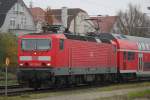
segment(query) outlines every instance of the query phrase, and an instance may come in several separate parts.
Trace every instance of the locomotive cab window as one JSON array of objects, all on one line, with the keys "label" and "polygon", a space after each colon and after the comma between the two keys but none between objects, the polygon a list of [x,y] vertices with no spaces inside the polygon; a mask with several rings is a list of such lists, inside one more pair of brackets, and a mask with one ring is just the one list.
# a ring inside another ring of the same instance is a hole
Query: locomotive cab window
[{"label": "locomotive cab window", "polygon": [[22,38],[21,45],[22,50],[49,50],[51,47],[51,41],[48,39],[23,39]]},{"label": "locomotive cab window", "polygon": [[59,49],[62,50],[64,49],[64,39],[60,39],[59,44]]}]

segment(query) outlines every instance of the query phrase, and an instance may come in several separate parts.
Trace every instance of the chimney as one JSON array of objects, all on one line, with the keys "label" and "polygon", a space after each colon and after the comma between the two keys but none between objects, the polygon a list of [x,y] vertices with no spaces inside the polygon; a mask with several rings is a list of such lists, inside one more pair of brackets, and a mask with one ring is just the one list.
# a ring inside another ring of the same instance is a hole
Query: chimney
[{"label": "chimney", "polygon": [[62,7],[61,13],[61,17],[62,25],[67,28],[67,24],[68,16],[68,11],[67,7]]}]

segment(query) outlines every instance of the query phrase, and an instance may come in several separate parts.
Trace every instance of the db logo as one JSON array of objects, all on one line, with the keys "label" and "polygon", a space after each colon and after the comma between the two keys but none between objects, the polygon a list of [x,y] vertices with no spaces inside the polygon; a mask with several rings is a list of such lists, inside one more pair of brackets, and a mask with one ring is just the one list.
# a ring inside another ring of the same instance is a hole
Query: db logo
[{"label": "db logo", "polygon": [[90,57],[93,57],[94,55],[94,53],[92,52],[90,52]]}]

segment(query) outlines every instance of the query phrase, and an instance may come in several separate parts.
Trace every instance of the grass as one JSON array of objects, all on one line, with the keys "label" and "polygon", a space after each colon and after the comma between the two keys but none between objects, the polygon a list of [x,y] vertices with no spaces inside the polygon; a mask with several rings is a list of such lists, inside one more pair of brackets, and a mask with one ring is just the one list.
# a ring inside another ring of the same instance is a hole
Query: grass
[{"label": "grass", "polygon": [[146,98],[150,99],[150,90],[143,90],[145,91],[133,92],[130,93],[126,96],[130,99],[141,98]]},{"label": "grass", "polygon": [[[87,93],[94,92],[98,92],[109,91],[121,89],[134,88],[139,87],[143,87],[150,86],[150,82],[142,82],[144,83],[139,83],[123,84],[118,84],[102,87],[96,87],[98,88],[93,87],[85,89],[70,90],[60,91],[53,92],[51,91],[43,93],[29,93],[23,94],[19,96],[14,96],[6,97],[2,96],[1,95],[0,100],[27,100],[36,99],[48,97],[57,96],[63,95],[78,94],[84,93],[89,92]],[[116,99],[105,98],[107,99],[103,98],[102,100],[104,99],[105,100],[131,100],[135,98],[136,97],[141,97],[136,95],[140,93],[139,92],[137,93],[130,93],[126,96],[113,96],[115,97],[112,97]],[[145,90],[147,91],[141,91],[140,95],[141,94],[143,93],[144,94],[140,96],[142,97],[146,95],[146,94],[148,95],[150,91],[150,90]],[[102,99],[98,99],[96,100],[100,100]]]},{"label": "grass", "polygon": [[95,100],[138,100],[136,99],[140,100],[145,99],[143,100],[147,99],[145,100],[150,100],[150,90],[146,89],[148,90],[144,90],[136,92],[130,92],[126,95],[112,96],[114,97],[100,98]]},{"label": "grass", "polygon": [[[18,84],[17,80],[8,80],[8,85],[17,85]],[[0,86],[4,86],[5,84],[5,80],[0,80]]]},{"label": "grass", "polygon": [[[13,79],[16,78],[16,74],[8,72],[8,77],[9,79]],[[5,72],[1,71],[0,72],[0,78],[5,78]]]}]

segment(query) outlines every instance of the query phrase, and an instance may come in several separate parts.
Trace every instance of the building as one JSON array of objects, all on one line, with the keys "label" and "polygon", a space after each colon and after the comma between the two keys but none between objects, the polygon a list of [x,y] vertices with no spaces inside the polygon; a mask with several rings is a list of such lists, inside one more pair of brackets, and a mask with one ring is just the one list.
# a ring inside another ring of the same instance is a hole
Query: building
[{"label": "building", "polygon": [[27,34],[25,33],[35,32],[35,24],[33,18],[33,17],[30,11],[24,3],[23,0],[0,0],[0,32],[9,32],[17,34],[15,35]]},{"label": "building", "polygon": [[103,33],[108,33],[113,32],[113,29],[117,27],[116,26],[117,16],[99,16],[95,17],[91,17],[92,20],[94,24],[96,29],[97,29],[98,32]]},{"label": "building", "polygon": [[150,16],[150,1],[149,0],[145,0],[141,2],[140,3],[140,7],[139,7],[141,11],[149,16]]},{"label": "building", "polygon": [[36,31],[38,32],[42,31],[42,27],[45,22],[45,12],[42,8],[38,7],[32,7],[34,8],[29,8],[32,14],[36,27]]},{"label": "building", "polygon": [[54,21],[53,25],[54,24],[61,24],[65,26],[67,28],[68,28],[69,31],[75,34],[84,34],[88,32],[93,32],[96,30],[91,26],[94,25],[92,21],[88,20],[85,19],[89,19],[89,16],[87,12],[79,8],[68,8],[64,7],[61,9],[52,9],[52,16],[54,16],[57,20],[57,22]]}]

